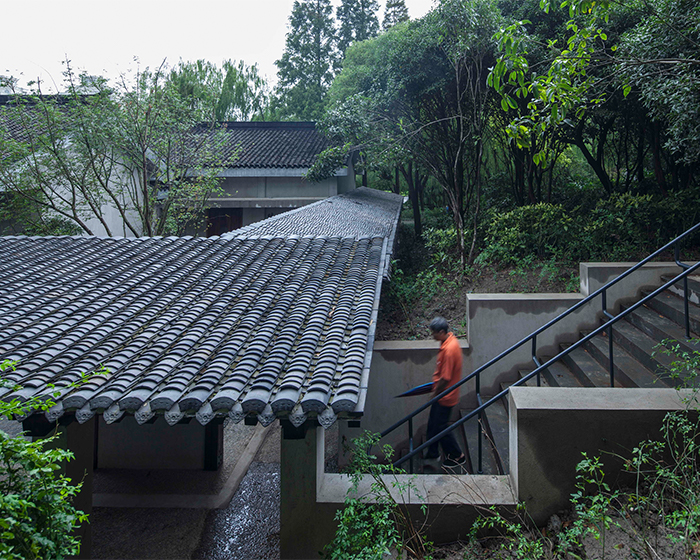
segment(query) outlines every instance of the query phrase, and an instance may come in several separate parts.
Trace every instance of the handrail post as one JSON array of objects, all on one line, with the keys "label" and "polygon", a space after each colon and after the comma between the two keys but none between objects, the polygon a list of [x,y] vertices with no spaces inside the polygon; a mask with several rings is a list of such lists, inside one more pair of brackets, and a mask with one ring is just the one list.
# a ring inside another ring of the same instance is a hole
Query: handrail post
[{"label": "handrail post", "polygon": [[614,388],[614,373],[613,350],[613,330],[612,321],[613,315],[608,312],[607,307],[607,289],[603,289],[601,293],[602,299],[602,311],[604,316],[608,318],[609,325],[607,329],[608,340],[609,362],[610,386]]},{"label": "handrail post", "polygon": [[602,299],[602,310],[605,315],[607,311],[607,289],[603,289],[601,293]]},{"label": "handrail post", "polygon": [[477,418],[478,426],[477,432],[478,434],[478,463],[477,474],[483,474],[482,461],[483,452],[482,445],[482,428],[483,430],[482,414],[480,411]]},{"label": "handrail post", "polygon": [[609,350],[609,364],[610,382],[610,386],[614,388],[614,374],[613,351],[613,329],[612,322],[608,328]]},{"label": "handrail post", "polygon": [[[690,319],[689,315],[688,276],[683,277],[684,285],[683,292],[685,320],[685,333],[686,339],[690,339]],[[675,241],[674,248],[674,258],[677,265],[683,270],[687,270],[690,266],[680,261],[680,243]]]},{"label": "handrail post", "polygon": [[[414,448],[413,427],[413,418],[411,417],[408,422],[409,438],[409,453],[413,452]],[[414,459],[415,458],[411,457],[409,465],[409,474],[414,474]]]},{"label": "handrail post", "polygon": [[[538,368],[540,363],[537,357],[536,350],[536,344],[537,336],[536,334],[532,336],[532,348],[531,352],[533,361]],[[536,381],[539,388],[541,385],[541,376],[539,370],[536,376]]]},{"label": "handrail post", "polygon": [[689,308],[689,298],[688,294],[689,290],[688,283],[688,278],[686,275],[683,280],[684,280],[684,301],[685,323],[685,327],[686,339],[690,339],[690,331]]}]

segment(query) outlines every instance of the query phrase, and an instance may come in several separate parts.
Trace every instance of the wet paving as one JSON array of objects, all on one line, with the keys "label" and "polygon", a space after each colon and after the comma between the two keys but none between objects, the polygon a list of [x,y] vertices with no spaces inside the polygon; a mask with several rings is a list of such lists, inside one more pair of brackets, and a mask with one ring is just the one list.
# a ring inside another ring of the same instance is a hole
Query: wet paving
[{"label": "wet paving", "polygon": [[200,545],[192,558],[196,560],[272,560],[280,558],[279,543],[280,519],[280,468],[278,463],[266,463],[256,462],[251,465],[238,490],[226,509],[213,511],[208,514]]}]

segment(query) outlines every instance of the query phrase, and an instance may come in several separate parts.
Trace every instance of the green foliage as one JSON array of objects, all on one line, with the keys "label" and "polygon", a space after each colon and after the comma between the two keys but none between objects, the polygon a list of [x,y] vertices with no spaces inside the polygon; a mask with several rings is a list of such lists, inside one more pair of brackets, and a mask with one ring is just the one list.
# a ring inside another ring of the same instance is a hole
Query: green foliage
[{"label": "green foliage", "polygon": [[612,260],[627,259],[650,252],[669,241],[696,223],[698,216],[696,207],[691,201],[696,190],[670,192],[665,199],[648,195],[616,194],[607,199],[599,201],[596,206],[587,216],[582,240],[591,247],[588,252],[591,257]]},{"label": "green foliage", "polygon": [[607,198],[600,200],[590,209],[585,204],[568,211],[561,205],[544,203],[519,207],[508,212],[495,214],[486,227],[485,247],[477,259],[478,263],[516,264],[522,259],[530,255],[542,259],[554,258],[562,260],[594,259],[608,261],[635,259],[653,251],[695,224],[698,218],[698,210],[692,202],[695,189],[671,192],[663,198],[646,194],[614,194]]},{"label": "green foliage", "polygon": [[342,0],[341,5],[336,9],[336,13],[338,24],[338,51],[343,54],[352,43],[369,39],[376,36],[379,31],[379,23],[376,13],[379,7],[377,0]]},{"label": "green foliage", "polygon": [[575,251],[580,241],[580,230],[575,220],[559,205],[542,203],[520,207],[508,212],[494,216],[487,229],[486,238],[486,246],[476,261],[480,263],[492,262],[505,263],[515,263],[520,259],[529,255],[535,255],[540,258],[548,258],[565,255],[572,259],[576,257],[576,253],[572,254],[571,250]]},{"label": "green foliage", "polygon": [[322,113],[325,95],[334,77],[338,62],[335,31],[330,0],[295,0],[289,20],[289,31],[286,36],[285,49],[281,58],[274,63],[278,66],[277,109],[279,116],[288,120],[318,120]]},{"label": "green foliage", "polygon": [[170,71],[167,80],[192,109],[198,111],[201,121],[235,121],[264,120],[269,112],[269,88],[264,78],[260,76],[257,64],[249,66],[242,61],[237,62],[229,60],[224,61],[220,69],[216,64],[203,60],[194,62],[181,62]]},{"label": "green foliage", "polygon": [[423,224],[425,229],[445,230],[450,228],[452,224],[452,218],[449,212],[444,207],[432,208],[425,208],[422,214]]},{"label": "green foliage", "polygon": [[[371,450],[379,440],[379,434],[366,433],[352,442],[352,459],[347,471],[352,483],[342,509],[335,516],[338,526],[334,540],[325,549],[326,558],[333,560],[344,560],[350,558],[361,560],[382,560],[395,548],[399,553],[404,549],[411,558],[425,558],[429,551],[430,545],[415,526],[408,513],[405,502],[410,494],[418,495],[413,479],[391,464],[393,449],[388,444],[381,448],[386,462],[379,463],[377,456],[372,454]],[[366,479],[370,479],[369,492],[359,496],[360,488]],[[393,495],[399,495],[401,501],[397,502]],[[422,506],[424,514],[426,506]]]},{"label": "green foliage", "polygon": [[340,168],[346,166],[348,155],[351,150],[350,143],[340,146],[333,146],[326,149],[318,155],[315,161],[304,176],[307,181],[312,182],[319,182],[330,177]]},{"label": "green foliage", "polygon": [[697,127],[700,115],[700,13],[694,0],[661,0],[653,3],[644,3],[637,8],[641,11],[638,24],[623,36],[618,54],[627,92],[637,90],[652,119],[662,123],[667,129],[666,146],[686,163],[700,163],[700,133]]},{"label": "green foliage", "polygon": [[442,229],[426,227],[423,233],[423,237],[426,249],[430,252],[430,257],[433,267],[445,266],[449,269],[451,263],[455,263],[459,261],[459,241],[457,232],[453,227]]},{"label": "green foliage", "polygon": [[[493,505],[489,510],[482,513],[473,524],[471,530],[471,539],[476,539],[479,532],[484,530],[491,534],[497,533],[503,537],[499,547],[499,552],[504,553],[509,557],[521,560],[534,560],[544,558],[547,542],[538,535],[532,533],[527,529],[527,525],[519,519],[510,520],[501,515]],[[524,512],[524,507],[519,503],[517,512]]]},{"label": "green foliage", "polygon": [[[23,436],[11,437],[0,430],[0,557],[8,560],[61,559],[78,554],[80,547],[79,539],[73,534],[74,530],[87,521],[87,515],[72,506],[72,501],[80,490],[82,482],[75,483],[61,474],[61,463],[71,460],[74,456],[71,452],[60,449],[47,449],[57,436],[34,442],[27,441]],[[55,404],[51,397],[46,399],[34,397],[25,402],[14,401],[8,402],[0,401],[0,415],[9,418],[35,410],[44,411]],[[12,385],[1,375],[13,367],[12,362],[6,361],[0,364],[0,386]]]},{"label": "green foliage", "polygon": [[[101,78],[74,74],[69,64],[65,74],[66,93],[59,96],[44,96],[38,88],[34,95],[15,97],[12,103],[1,108],[0,131],[0,185],[9,196],[25,202],[29,213],[35,213],[39,222],[60,218],[70,221],[89,234],[93,234],[91,221],[99,222],[108,235],[183,235],[200,225],[205,205],[220,183],[218,176],[222,164],[219,147],[224,139],[224,131],[213,126],[201,125],[202,112],[192,97],[184,98],[177,89],[183,84],[165,80],[165,67],[139,70],[132,76],[123,76],[115,88]],[[112,231],[104,211],[106,205],[118,213],[124,225],[119,231]],[[199,134],[192,134],[197,124]]]},{"label": "green foliage", "polygon": [[634,482],[631,490],[612,489],[606,480],[604,465],[599,457],[589,457],[586,453],[576,469],[576,490],[571,496],[573,518],[566,523],[561,532],[553,534],[529,530],[532,524],[523,506],[519,505],[516,517],[509,520],[492,508],[483,514],[473,527],[472,537],[476,538],[479,530],[488,529],[501,535],[497,548],[515,558],[564,560],[585,558],[584,540],[590,536],[599,542],[598,557],[604,558],[611,553],[607,537],[612,527],[626,535],[629,558],[660,558],[660,538],[679,547],[687,558],[696,557],[700,535],[700,479],[697,474],[700,468],[700,419],[697,408],[697,378],[700,371],[700,351],[685,352],[677,341],[665,340],[657,350],[675,358],[668,368],[671,377],[681,382],[681,387],[692,387],[691,395],[686,401],[687,409],[666,414],[658,439],[642,441],[627,454],[614,456]]},{"label": "green foliage", "polygon": [[385,7],[384,16],[382,23],[382,28],[386,30],[398,24],[409,20],[409,15],[408,10],[405,4],[405,0],[387,0]]}]

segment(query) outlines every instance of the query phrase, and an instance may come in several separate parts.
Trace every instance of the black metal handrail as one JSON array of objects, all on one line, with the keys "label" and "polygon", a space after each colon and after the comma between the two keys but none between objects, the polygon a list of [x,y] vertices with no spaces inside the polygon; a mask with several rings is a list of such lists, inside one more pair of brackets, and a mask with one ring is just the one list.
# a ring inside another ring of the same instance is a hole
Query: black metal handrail
[{"label": "black metal handrail", "polygon": [[[532,359],[536,366],[535,370],[519,380],[511,386],[518,386],[536,376],[538,387],[541,381],[541,371],[604,330],[608,329],[609,345],[609,366],[611,386],[614,386],[614,368],[612,338],[612,326],[619,320],[681,279],[684,279],[684,290],[686,329],[686,337],[690,339],[687,277],[700,266],[700,261],[692,266],[679,262],[679,242],[700,229],[700,222],[585,298],[475,370],[457,383],[434,397],[402,419],[380,433],[381,439],[408,421],[409,427],[409,453],[395,462],[394,467],[410,460],[412,473],[412,459],[421,451],[470,419],[478,415],[481,420],[483,410],[509,393],[508,387],[483,404],[481,400],[480,387],[480,373],[490,367],[526,343],[530,341],[532,346]],[[683,269],[682,273],[651,294],[615,317],[607,311],[607,291],[613,286],[671,247],[674,248],[675,262]],[[536,356],[538,335],[567,316],[593,300],[599,295],[602,299],[602,310],[608,321],[542,365]],[[414,449],[413,444],[413,418],[427,408],[471,379],[475,379],[476,384],[477,408],[426,442]],[[482,429],[478,429],[478,473],[482,472],[482,444],[481,439]]]}]

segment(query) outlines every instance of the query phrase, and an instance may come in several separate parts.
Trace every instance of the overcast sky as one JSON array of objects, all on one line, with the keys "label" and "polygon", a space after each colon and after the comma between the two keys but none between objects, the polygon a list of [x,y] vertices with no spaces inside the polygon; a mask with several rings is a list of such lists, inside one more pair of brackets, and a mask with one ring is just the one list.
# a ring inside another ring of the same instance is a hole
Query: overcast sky
[{"label": "overcast sky", "polygon": [[[288,20],[294,0],[54,0],[0,0],[0,12],[3,21],[0,74],[20,77],[20,84],[40,77],[45,85],[60,84],[62,78],[63,62],[67,56],[75,69],[112,78],[135,67],[134,57],[138,57],[140,66],[158,66],[165,58],[171,66],[180,60],[191,61],[203,59],[220,64],[224,59],[242,60],[251,65],[257,62],[263,75],[274,81],[276,72],[274,61],[280,58],[283,52]],[[405,0],[411,19],[421,17],[433,6],[433,0]],[[379,18],[383,17],[385,0],[380,0]],[[333,0],[335,6],[341,0]]]}]

